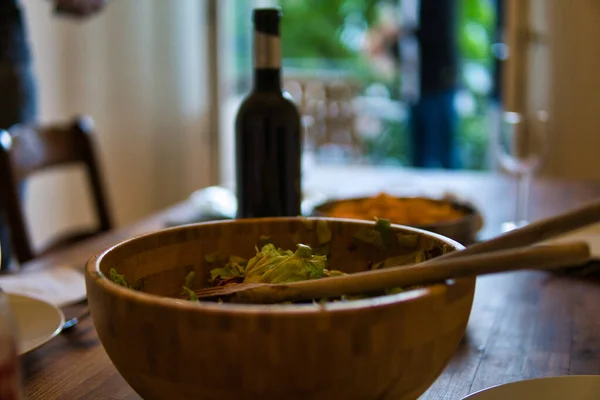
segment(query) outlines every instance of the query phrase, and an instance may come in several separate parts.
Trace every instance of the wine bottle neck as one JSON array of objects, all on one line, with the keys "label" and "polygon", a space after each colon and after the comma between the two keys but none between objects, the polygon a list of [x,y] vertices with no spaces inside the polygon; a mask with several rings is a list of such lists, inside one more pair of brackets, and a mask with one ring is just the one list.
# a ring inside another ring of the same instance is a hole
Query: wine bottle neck
[{"label": "wine bottle neck", "polygon": [[255,69],[254,89],[259,91],[272,90],[281,90],[281,47],[279,35],[264,32],[256,30],[254,34],[254,71]]},{"label": "wine bottle neck", "polygon": [[255,69],[254,76],[254,91],[281,91],[281,78],[280,69]]}]

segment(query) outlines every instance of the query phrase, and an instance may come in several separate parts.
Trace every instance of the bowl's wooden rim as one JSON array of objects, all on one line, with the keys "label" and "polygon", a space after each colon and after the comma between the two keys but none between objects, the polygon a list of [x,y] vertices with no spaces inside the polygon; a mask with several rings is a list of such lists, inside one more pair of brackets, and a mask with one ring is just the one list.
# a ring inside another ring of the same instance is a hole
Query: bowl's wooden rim
[{"label": "bowl's wooden rim", "polygon": [[[328,312],[340,313],[350,312],[367,308],[376,308],[383,307],[393,304],[415,301],[426,296],[444,295],[450,285],[454,284],[452,280],[447,281],[443,284],[437,284],[396,294],[380,296],[371,298],[341,302],[333,302],[306,304],[259,305],[253,304],[224,303],[220,304],[213,302],[192,302],[188,300],[165,297],[143,292],[139,292],[117,285],[100,271],[100,265],[104,257],[114,250],[118,248],[153,235],[170,231],[184,230],[193,227],[221,224],[255,223],[266,219],[238,219],[203,222],[161,229],[126,239],[92,256],[86,264],[86,285],[98,285],[103,290],[120,297],[150,305],[169,307],[179,309],[183,311],[201,310],[206,313],[225,314],[236,314],[301,315]],[[421,234],[442,241],[458,250],[465,249],[463,245],[454,240],[439,234],[421,229],[392,223],[392,227]],[[307,220],[320,220],[340,222],[362,225],[375,225],[370,221],[325,217],[276,217],[269,220],[285,222],[298,219]],[[466,281],[474,278],[460,278],[459,281]]]},{"label": "bowl's wooden rim", "polygon": [[[424,195],[406,196],[399,196],[392,194],[387,194],[397,199],[418,199],[430,201],[436,203],[442,203],[449,204],[456,209],[464,212],[464,216],[454,220],[438,222],[439,223],[417,225],[411,226],[419,229],[428,230],[434,228],[450,226],[472,221],[475,226],[475,233],[480,230],[483,225],[481,214],[473,204],[456,199],[450,199],[422,196]],[[313,207],[312,212],[314,216],[318,216],[329,217],[326,213],[328,209],[332,207],[336,204],[362,201],[374,198],[374,196],[364,196],[350,197],[331,198],[320,203]]]}]

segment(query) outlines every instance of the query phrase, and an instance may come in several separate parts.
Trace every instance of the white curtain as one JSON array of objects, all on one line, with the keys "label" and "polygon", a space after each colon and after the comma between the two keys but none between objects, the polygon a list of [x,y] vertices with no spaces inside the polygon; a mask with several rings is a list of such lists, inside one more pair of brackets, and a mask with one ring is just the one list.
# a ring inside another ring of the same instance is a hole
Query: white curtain
[{"label": "white curtain", "polygon": [[[196,189],[213,183],[218,171],[211,170],[217,151],[208,113],[214,112],[209,105],[207,62],[207,9],[205,0],[112,0],[102,14],[87,21],[74,21],[53,15],[49,1],[22,0],[26,10],[40,92],[39,99],[42,122],[64,120],[80,113],[87,113],[93,117],[97,124],[99,152],[111,205],[117,224],[125,224],[183,199]],[[41,176],[29,186],[27,210],[35,241],[40,242],[56,231],[70,226],[88,224],[92,218],[81,171],[67,170],[53,176]]]}]

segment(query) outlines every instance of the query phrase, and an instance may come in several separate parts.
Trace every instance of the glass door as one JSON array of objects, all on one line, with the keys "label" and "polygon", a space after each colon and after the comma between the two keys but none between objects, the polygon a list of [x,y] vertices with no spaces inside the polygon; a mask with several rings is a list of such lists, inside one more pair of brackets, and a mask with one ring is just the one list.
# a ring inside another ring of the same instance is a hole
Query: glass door
[{"label": "glass door", "polygon": [[[488,150],[490,127],[490,108],[495,91],[493,45],[497,30],[497,0],[272,0],[236,1],[219,1],[219,40],[217,48],[219,81],[220,160],[221,182],[230,185],[234,181],[233,154],[233,123],[238,106],[251,87],[252,59],[251,16],[253,7],[279,5],[283,9],[282,32],[283,74],[285,87],[298,102],[303,116],[306,163],[366,164],[408,166],[415,165],[415,104],[424,97],[422,77],[431,69],[441,71],[440,65],[423,65],[437,61],[424,58],[423,40],[438,41],[448,36],[436,30],[436,19],[451,31],[450,58],[457,58],[456,81],[452,96],[442,99],[456,118],[455,138],[459,168],[488,169]],[[452,12],[439,16],[439,2]],[[440,146],[433,138],[425,146]],[[424,39],[424,35],[432,35],[434,39]]]}]

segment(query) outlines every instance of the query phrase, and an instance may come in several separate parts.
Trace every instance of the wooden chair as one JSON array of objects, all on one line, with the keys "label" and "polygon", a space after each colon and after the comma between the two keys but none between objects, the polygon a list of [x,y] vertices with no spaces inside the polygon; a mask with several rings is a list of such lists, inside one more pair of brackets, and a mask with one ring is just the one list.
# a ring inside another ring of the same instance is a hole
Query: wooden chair
[{"label": "wooden chair", "polygon": [[357,132],[356,125],[357,112],[353,104],[361,85],[350,78],[338,78],[340,79],[317,77],[312,78],[288,76],[284,82],[286,89],[298,100],[300,112],[305,122],[310,121],[303,133],[308,143],[318,149],[331,145],[342,148],[355,157],[361,157],[364,153],[364,145]]},{"label": "wooden chair", "polygon": [[[6,131],[0,129],[0,210],[6,210],[6,218],[11,236],[12,252],[16,259],[21,263],[102,232],[110,230],[112,226],[99,170],[94,152],[93,135],[93,121],[88,117],[79,117],[67,124],[45,126],[17,125]],[[82,164],[85,168],[93,196],[94,206],[98,222],[97,228],[85,231],[71,232],[53,241],[48,245],[36,252],[33,248],[28,230],[22,205],[21,188],[24,181],[33,174],[52,167],[70,164]]]}]

